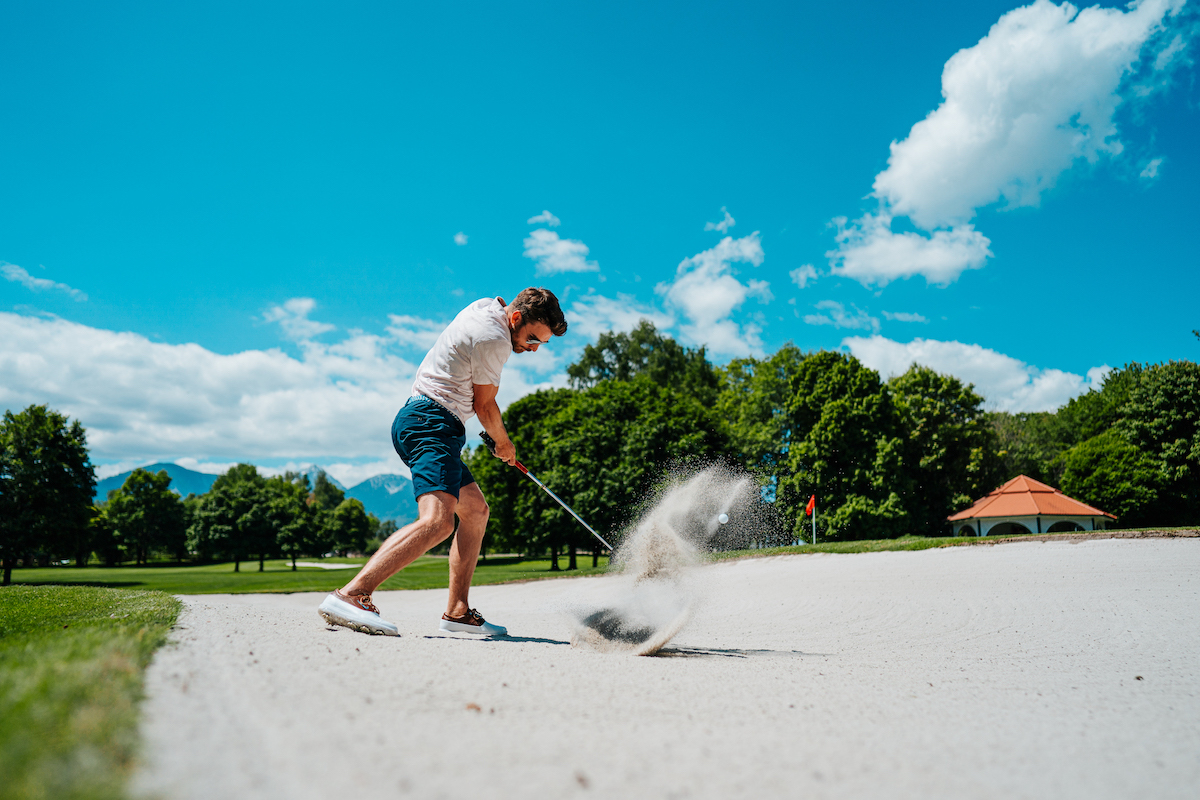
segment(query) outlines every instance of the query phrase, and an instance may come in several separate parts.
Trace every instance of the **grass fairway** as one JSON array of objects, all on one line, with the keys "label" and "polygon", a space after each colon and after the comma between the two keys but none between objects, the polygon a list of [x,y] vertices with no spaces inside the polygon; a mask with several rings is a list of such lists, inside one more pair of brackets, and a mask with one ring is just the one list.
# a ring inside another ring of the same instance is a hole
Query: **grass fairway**
[{"label": "grass fairway", "polygon": [[177,600],[161,593],[72,586],[41,587],[11,586],[0,590],[0,798],[124,798],[125,785],[133,764],[137,742],[137,704],[141,696],[143,671],[155,649],[163,643],[180,607]]},{"label": "grass fairway", "polygon": [[932,548],[978,543],[986,541],[977,537],[922,537],[909,535],[894,539],[863,540],[823,542],[813,545],[782,546],[766,548],[717,552],[710,555],[710,559],[715,561],[751,557],[762,557],[786,554],[809,553],[853,553],[920,550]]},{"label": "grass fairway", "polygon": [[[336,570],[302,566],[294,573],[288,560],[267,560],[264,572],[258,573],[258,562],[242,562],[240,572],[234,572],[232,563],[193,566],[97,567],[74,568],[70,567],[15,569],[12,574],[13,584],[39,585],[62,584],[144,589],[181,594],[292,592],[330,591],[345,584],[354,573],[352,569]],[[590,556],[579,556],[579,570],[550,572],[550,560],[522,560],[518,558],[491,558],[477,566],[473,585],[481,585],[556,577],[574,577],[605,572],[608,558],[601,558],[599,567],[592,570]],[[381,590],[446,588],[448,584],[448,563],[445,557],[423,556],[383,584]],[[362,565],[367,559],[327,559],[321,563]],[[560,564],[565,567],[567,560],[561,557]]]}]

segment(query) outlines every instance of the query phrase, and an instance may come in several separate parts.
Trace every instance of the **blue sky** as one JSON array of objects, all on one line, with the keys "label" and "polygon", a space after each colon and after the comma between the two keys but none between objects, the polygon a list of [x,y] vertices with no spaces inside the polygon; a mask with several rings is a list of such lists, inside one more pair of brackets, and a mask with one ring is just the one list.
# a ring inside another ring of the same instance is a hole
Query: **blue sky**
[{"label": "blue sky", "polygon": [[144,4],[9,4],[0,14],[0,109],[0,406],[45,402],[84,421],[101,474],[160,459],[211,470],[241,459],[274,468],[319,461],[345,482],[402,470],[386,431],[431,336],[469,300],[544,284],[562,297],[573,329],[552,347],[511,359],[501,399],[564,382],[564,367],[598,332],[648,317],[688,344],[706,344],[714,361],[772,352],[784,343],[847,350],[887,375],[918,361],[974,382],[994,409],[1049,410],[1094,384],[1109,366],[1200,355],[1195,190],[1200,184],[1200,112],[1193,7],[1167,0],[1076,9],[1041,3],[867,3],[854,9],[814,3],[457,4],[429,9],[378,3]]}]

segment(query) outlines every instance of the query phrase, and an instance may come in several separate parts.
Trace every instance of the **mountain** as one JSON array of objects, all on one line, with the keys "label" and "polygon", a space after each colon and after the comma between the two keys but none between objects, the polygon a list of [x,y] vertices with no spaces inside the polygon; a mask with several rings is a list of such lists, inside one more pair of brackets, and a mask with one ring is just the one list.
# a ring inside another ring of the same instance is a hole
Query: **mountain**
[{"label": "mountain", "polygon": [[[155,474],[164,469],[172,479],[170,489],[184,497],[193,493],[198,495],[208,492],[218,475],[196,472],[172,463],[158,463],[140,468]],[[127,471],[96,482],[95,502],[105,501],[109,491],[119,489],[133,471]]]},{"label": "mountain", "polygon": [[[392,519],[401,525],[418,517],[410,480],[402,475],[390,474],[377,475],[348,489],[326,472],[329,480],[349,497],[357,498],[363,503],[365,510],[381,519]],[[157,463],[142,468],[154,474],[164,469],[172,479],[170,489],[185,497],[191,493],[199,495],[208,492],[218,475],[196,472],[172,463]],[[127,471],[97,482],[95,498],[97,502],[105,501],[109,491],[119,489],[132,472]],[[322,468],[316,465],[306,465],[300,472],[308,476],[311,487]]]},{"label": "mountain", "polygon": [[418,514],[416,501],[412,493],[411,480],[401,475],[382,473],[358,484],[346,491],[346,497],[359,499],[363,503],[365,510],[381,519],[391,519],[402,525],[407,522],[417,519]]},{"label": "mountain", "polygon": [[[324,472],[324,469],[318,465],[312,464],[304,465],[296,471],[297,473],[308,477],[310,487],[315,486],[316,480],[319,473]],[[344,492],[346,491],[346,487],[337,480],[333,475],[326,472],[327,480],[336,487]]]}]

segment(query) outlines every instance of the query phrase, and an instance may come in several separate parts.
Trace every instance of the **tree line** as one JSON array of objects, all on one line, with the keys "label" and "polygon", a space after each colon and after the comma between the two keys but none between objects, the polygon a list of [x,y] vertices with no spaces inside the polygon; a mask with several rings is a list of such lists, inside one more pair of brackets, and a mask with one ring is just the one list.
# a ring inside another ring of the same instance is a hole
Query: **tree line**
[{"label": "tree line", "polygon": [[[1117,516],[1122,526],[1179,526],[1200,522],[1200,366],[1187,360],[1150,365],[1131,363],[1108,374],[1100,387],[1072,400],[1056,412],[1020,413],[989,411],[973,386],[918,364],[887,381],[849,354],[827,351],[805,352],[790,343],[765,358],[739,358],[720,368],[708,362],[704,348],[686,348],[644,321],[630,333],[603,333],[568,370],[571,388],[540,391],[510,404],[503,417],[521,460],[600,531],[618,531],[631,522],[671,469],[716,462],[736,465],[755,475],[784,522],[784,539],[809,537],[811,528],[805,508],[810,496],[817,496],[817,536],[829,540],[951,534],[946,518],[1022,472]],[[573,568],[576,549],[595,551],[595,541],[543,493],[479,447],[464,456],[492,506],[487,545],[502,550],[569,555]]]},{"label": "tree line", "polygon": [[182,497],[170,490],[171,477],[164,471],[134,470],[119,489],[110,492],[104,502],[94,503],[96,481],[82,424],[42,405],[33,405],[19,413],[6,412],[0,427],[0,556],[3,562],[3,583],[7,586],[16,563],[44,565],[66,559],[84,567],[93,556],[111,567],[126,562],[145,564],[155,557],[209,561],[232,561],[237,572],[242,561],[257,559],[262,571],[265,559],[283,557],[292,559],[329,553],[366,552],[396,529],[395,523],[367,514],[360,500],[349,498],[321,471],[311,485],[307,476],[293,473],[264,478],[253,465],[239,464],[218,477],[207,494]]},{"label": "tree line", "polygon": [[[686,348],[645,321],[628,333],[603,333],[567,370],[571,387],[535,392],[509,405],[504,421],[522,461],[600,531],[618,532],[630,523],[672,472],[715,463],[743,469],[755,476],[783,523],[783,540],[809,537],[808,498],[817,496],[817,536],[826,540],[950,534],[946,517],[1021,473],[1117,516],[1123,527],[1178,526],[1200,523],[1200,366],[1190,361],[1126,365],[1109,373],[1100,385],[1053,412],[1019,413],[989,411],[973,386],[920,365],[887,380],[848,354],[829,351],[806,352],[789,343],[767,357],[735,359],[721,368],[709,362],[704,348]],[[366,551],[396,528],[390,521],[380,522],[320,474],[310,487],[307,477],[293,474],[267,478],[243,463],[218,478],[206,495],[180,498],[169,490],[169,476],[138,470],[102,504],[92,504],[95,482],[82,425],[42,405],[5,413],[0,430],[0,550],[7,582],[12,565],[70,558],[83,565],[94,554],[106,563],[145,562],[155,554],[209,560],[242,560],[319,555],[331,551]],[[566,555],[573,569],[579,549],[598,557],[597,544],[560,507],[480,446],[463,455],[492,506],[485,551],[535,554]]]}]

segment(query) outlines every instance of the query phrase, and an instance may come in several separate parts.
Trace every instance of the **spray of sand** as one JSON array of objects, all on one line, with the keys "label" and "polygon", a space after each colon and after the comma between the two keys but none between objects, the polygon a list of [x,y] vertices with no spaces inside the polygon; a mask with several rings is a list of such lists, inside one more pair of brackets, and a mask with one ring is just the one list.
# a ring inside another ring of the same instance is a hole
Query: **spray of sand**
[{"label": "spray of sand", "polygon": [[709,467],[703,470],[677,473],[636,522],[624,532],[613,559],[620,576],[616,584],[607,586],[604,595],[580,602],[571,609],[574,645],[590,647],[599,651],[650,654],[660,649],[682,629],[703,599],[703,571],[696,569],[710,550],[734,548],[761,536],[763,531],[776,526],[769,507],[761,499],[758,487],[751,476],[722,467]]}]

